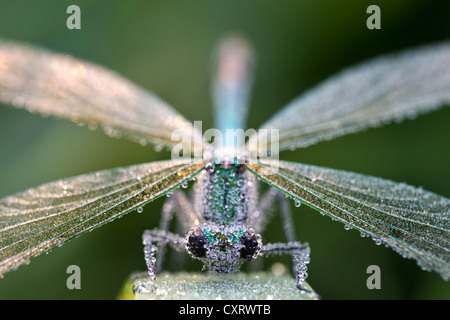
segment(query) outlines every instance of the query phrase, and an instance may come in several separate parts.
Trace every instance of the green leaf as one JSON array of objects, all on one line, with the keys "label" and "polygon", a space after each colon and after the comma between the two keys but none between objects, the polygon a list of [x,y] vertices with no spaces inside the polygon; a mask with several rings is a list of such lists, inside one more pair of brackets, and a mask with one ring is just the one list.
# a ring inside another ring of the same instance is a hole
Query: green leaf
[{"label": "green leaf", "polygon": [[[150,281],[146,272],[133,273],[126,282],[119,295],[118,299],[153,300],[268,300],[318,300],[317,295],[306,282],[302,285],[313,293],[302,292],[297,288],[295,279],[287,273],[280,275],[276,275],[270,272],[262,272],[226,274],[194,273],[182,272],[174,273],[164,272],[160,274],[155,281]],[[135,294],[133,294],[133,289],[136,289]]]}]

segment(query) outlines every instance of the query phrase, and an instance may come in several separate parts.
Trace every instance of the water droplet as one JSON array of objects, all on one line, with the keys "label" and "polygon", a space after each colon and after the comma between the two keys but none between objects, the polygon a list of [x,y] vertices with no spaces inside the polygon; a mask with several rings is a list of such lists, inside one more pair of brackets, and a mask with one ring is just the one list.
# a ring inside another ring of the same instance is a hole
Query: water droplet
[{"label": "water droplet", "polygon": [[188,186],[188,182],[186,179],[181,185],[182,188],[186,189]]},{"label": "water droplet", "polygon": [[163,147],[162,145],[155,145],[154,148],[155,151],[158,152],[162,151]]},{"label": "water droplet", "polygon": [[143,138],[139,140],[139,144],[144,147],[147,145],[147,140]]},{"label": "water droplet", "polygon": [[103,128],[105,133],[109,136],[115,138],[119,138],[120,136],[120,132],[117,130],[111,127],[105,127]]},{"label": "water droplet", "polygon": [[89,122],[88,124],[88,128],[91,130],[96,130],[96,129],[98,125],[96,122]]},{"label": "water droplet", "polygon": [[214,172],[215,168],[214,164],[210,162],[208,162],[205,166],[206,171],[211,174]]},{"label": "water droplet", "polygon": [[294,203],[295,208],[296,207],[300,207],[302,203],[301,202],[300,200],[296,199]]},{"label": "water droplet", "polygon": [[139,207],[136,209],[137,213],[142,213],[143,211],[143,207]]},{"label": "water droplet", "polygon": [[345,230],[350,230],[352,227],[350,225],[346,224],[344,227]]}]

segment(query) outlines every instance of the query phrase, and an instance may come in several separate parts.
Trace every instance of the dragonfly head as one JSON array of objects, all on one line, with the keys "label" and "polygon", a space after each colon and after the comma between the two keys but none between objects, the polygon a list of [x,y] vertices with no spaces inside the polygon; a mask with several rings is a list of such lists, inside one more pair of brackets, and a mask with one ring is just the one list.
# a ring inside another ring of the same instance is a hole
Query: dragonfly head
[{"label": "dragonfly head", "polygon": [[252,229],[240,224],[222,226],[212,223],[205,223],[204,225],[193,228],[188,231],[186,235],[186,248],[190,255],[194,258],[202,260],[212,273],[230,273],[238,271],[243,261],[250,261],[257,257],[261,249],[262,244],[261,240],[261,236]]}]

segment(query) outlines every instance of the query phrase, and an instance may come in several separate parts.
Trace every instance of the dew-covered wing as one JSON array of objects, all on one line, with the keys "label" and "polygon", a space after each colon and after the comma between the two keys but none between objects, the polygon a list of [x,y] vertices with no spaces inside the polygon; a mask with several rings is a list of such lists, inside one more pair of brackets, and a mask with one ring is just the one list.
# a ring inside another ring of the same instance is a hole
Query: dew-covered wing
[{"label": "dew-covered wing", "polygon": [[203,163],[193,164],[185,162],[173,162],[169,160],[101,171],[56,181],[7,197],[0,199],[0,275],[5,273],[29,261],[30,259],[61,245],[68,240],[94,228],[98,227],[165,194],[197,173],[203,167]]},{"label": "dew-covered wing", "polygon": [[[191,151],[195,152],[194,137],[200,141],[197,147],[201,148],[201,133],[194,129],[193,125],[166,103],[151,93],[141,88],[115,73],[92,63],[76,59],[70,56],[51,52],[35,47],[3,40],[0,40],[0,101],[20,108],[24,107],[27,111],[68,119],[79,124],[85,124],[92,128],[101,126],[108,135],[115,137],[125,137],[144,145],[151,143],[160,146],[172,147],[180,143]],[[172,133],[178,129],[176,140],[185,137],[184,141],[171,141]]]},{"label": "dew-covered wing", "polygon": [[437,271],[446,280],[450,280],[450,230],[449,226],[450,210],[450,199],[430,192],[401,183],[355,173],[283,161],[277,162],[264,161],[259,164],[248,164],[247,168],[266,182],[293,198],[345,224],[349,227],[358,229],[366,235],[371,237],[378,243],[383,243],[392,248],[405,257],[416,259],[419,265],[425,269]]},{"label": "dew-covered wing", "polygon": [[[306,147],[313,144],[372,127],[376,127],[394,121],[401,121],[438,108],[450,104],[450,42],[447,41],[380,57],[344,70],[321,83],[295,99],[262,125],[261,129],[279,129],[279,150],[285,150]],[[258,136],[254,136],[249,145],[258,150],[270,149],[263,138],[255,141]]]}]

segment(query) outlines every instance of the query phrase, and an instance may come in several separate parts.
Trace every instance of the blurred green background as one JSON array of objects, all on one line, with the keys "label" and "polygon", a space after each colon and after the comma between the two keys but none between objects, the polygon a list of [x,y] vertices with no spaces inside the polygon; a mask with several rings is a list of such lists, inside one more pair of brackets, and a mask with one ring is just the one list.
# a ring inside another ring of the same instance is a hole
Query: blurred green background
[{"label": "blurred green background", "polygon": [[[389,1],[283,1],[254,0],[250,1],[182,1],[0,1],[0,37],[24,41],[91,61],[116,71],[164,99],[190,120],[204,120],[204,128],[212,124],[210,89],[211,53],[218,39],[229,32],[238,32],[249,38],[257,53],[257,66],[249,127],[255,128],[299,94],[345,67],[383,53],[450,38],[450,1]],[[114,299],[130,272],[145,269],[141,243],[143,229],[157,227],[163,198],[147,206],[142,214],[131,214],[84,235],[8,274],[0,282],[0,299]],[[422,271],[413,260],[405,260],[391,250],[360,236],[358,231],[345,231],[343,225],[302,206],[293,209],[298,240],[310,243],[312,251],[308,282],[325,299],[450,299],[450,286],[437,274]],[[67,121],[41,117],[0,104],[0,197],[53,180],[98,170],[169,158],[169,154],[128,141],[109,138],[101,130],[91,131]],[[414,120],[370,130],[280,155],[283,159],[354,171],[408,183],[450,197],[449,140],[450,108],[445,108]],[[66,29],[66,9],[71,3],[81,6],[82,30]],[[375,3],[381,7],[381,30],[368,30],[366,7]],[[73,264],[81,267],[81,290],[68,290],[66,268]],[[368,290],[366,268],[373,264],[381,267],[381,290]],[[262,237],[270,241],[284,241],[280,219],[276,218]],[[289,262],[286,256],[263,261],[266,267],[277,261]],[[200,264],[196,260],[183,268],[198,271]],[[173,261],[168,257],[164,268],[176,271]]]}]

